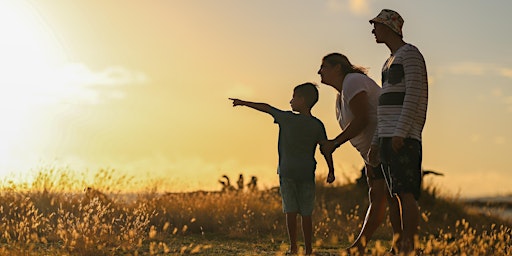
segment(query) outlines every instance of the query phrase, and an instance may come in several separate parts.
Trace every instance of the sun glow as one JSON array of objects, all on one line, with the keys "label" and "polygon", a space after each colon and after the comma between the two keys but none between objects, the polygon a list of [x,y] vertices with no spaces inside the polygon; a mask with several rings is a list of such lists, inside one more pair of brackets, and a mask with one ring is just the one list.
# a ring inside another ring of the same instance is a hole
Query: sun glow
[{"label": "sun glow", "polygon": [[0,1],[0,31],[1,35],[0,46],[0,120],[2,124],[0,128],[0,177],[5,176],[12,169],[17,167],[11,165],[15,157],[12,151],[13,147],[22,142],[26,132],[35,132],[30,129],[31,121],[35,116],[34,111],[42,104],[52,102],[66,92],[64,84],[60,83],[59,72],[55,72],[65,63],[65,54],[56,37],[37,13],[29,4],[22,1]]}]

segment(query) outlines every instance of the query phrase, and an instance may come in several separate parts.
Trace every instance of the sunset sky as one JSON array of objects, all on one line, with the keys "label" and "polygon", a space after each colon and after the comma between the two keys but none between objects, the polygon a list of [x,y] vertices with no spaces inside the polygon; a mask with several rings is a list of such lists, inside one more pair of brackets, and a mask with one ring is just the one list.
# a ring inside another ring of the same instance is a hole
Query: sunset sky
[{"label": "sunset sky", "polygon": [[[429,78],[429,106],[426,126],[423,133],[424,169],[440,171],[446,176],[426,178],[426,182],[443,188],[447,193],[464,197],[512,193],[508,160],[511,156],[512,122],[512,39],[510,27],[512,2],[507,0],[486,1],[466,0],[401,1],[339,0],[314,1],[156,0],[141,1],[101,0],[0,0],[0,120],[0,176],[15,175],[29,177],[43,166],[60,166],[78,171],[95,172],[105,167],[143,179],[155,178],[161,181],[161,190],[172,191],[221,188],[216,179],[227,173],[233,180],[242,172],[247,178],[254,175],[260,179],[260,187],[277,185],[277,127],[270,116],[245,108],[233,108],[228,97],[265,102],[282,109],[290,109],[289,102],[293,86],[309,81],[320,85],[320,99],[312,113],[325,123],[330,139],[341,132],[335,118],[335,90],[322,84],[317,73],[323,56],[332,52],[342,52],[355,64],[369,68],[369,76],[380,84],[380,70],[389,53],[386,46],[375,42],[369,21],[384,8],[394,9],[404,17],[404,40],[417,46],[425,56]],[[355,149],[347,144],[336,151],[334,157],[337,179],[343,182],[357,177],[363,163]],[[319,153],[317,175],[327,175],[326,166]]]}]

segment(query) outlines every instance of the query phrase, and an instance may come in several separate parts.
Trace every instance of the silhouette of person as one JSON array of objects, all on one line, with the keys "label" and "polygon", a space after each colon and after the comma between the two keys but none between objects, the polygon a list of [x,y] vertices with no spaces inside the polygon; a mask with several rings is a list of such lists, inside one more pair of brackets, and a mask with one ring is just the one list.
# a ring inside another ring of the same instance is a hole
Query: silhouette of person
[{"label": "silhouette of person", "polygon": [[425,61],[418,48],[411,44],[404,42],[402,30],[404,21],[398,13],[392,10],[385,9],[369,22],[373,25],[373,33],[377,43],[384,43],[392,53],[384,64],[382,70],[382,91],[379,98],[378,113],[378,122],[369,157],[373,161],[380,158],[383,165],[384,175],[395,202],[390,205],[390,212],[400,216],[401,228],[394,235],[398,237],[393,246],[394,252],[407,255],[414,251],[415,241],[418,229],[420,214],[417,202],[420,195],[422,178],[421,166],[422,158],[422,131],[425,125],[428,99],[428,81]]},{"label": "silhouette of person", "polygon": [[[337,137],[322,144],[321,149],[324,153],[331,153],[343,144],[348,141],[356,148],[364,160],[365,166],[366,179],[369,189],[369,204],[362,228],[356,240],[346,251],[350,252],[356,250],[363,256],[366,245],[376,230],[384,220],[388,201],[392,199],[387,191],[386,185],[379,160],[372,163],[367,158],[377,123],[377,106],[381,88],[370,78],[366,74],[366,69],[353,65],[345,55],[338,53],[331,53],[324,57],[318,73],[321,77],[322,83],[331,86],[337,91],[336,110],[336,116],[342,131]],[[392,228],[398,230],[399,220],[391,217]]]},{"label": "silhouette of person", "polygon": [[[314,156],[317,145],[323,143],[327,138],[324,125],[320,120],[311,115],[311,109],[318,100],[318,90],[312,82],[295,86],[290,104],[293,111],[283,111],[275,108],[265,103],[256,103],[233,98],[233,106],[245,106],[272,115],[275,123],[279,124],[279,132],[278,147],[279,159],[278,170],[283,209],[286,215],[286,223],[290,244],[289,253],[296,254],[298,250],[297,243],[297,215],[301,214],[302,226],[302,232],[304,237],[305,251],[307,255],[312,254],[312,215],[315,198],[315,176],[316,162]],[[327,182],[331,183],[335,180],[332,158],[332,154],[324,154],[329,170]]]},{"label": "silhouette of person", "polygon": [[244,178],[242,173],[241,175],[240,173],[239,178],[237,182],[238,190],[242,191],[244,187]]}]

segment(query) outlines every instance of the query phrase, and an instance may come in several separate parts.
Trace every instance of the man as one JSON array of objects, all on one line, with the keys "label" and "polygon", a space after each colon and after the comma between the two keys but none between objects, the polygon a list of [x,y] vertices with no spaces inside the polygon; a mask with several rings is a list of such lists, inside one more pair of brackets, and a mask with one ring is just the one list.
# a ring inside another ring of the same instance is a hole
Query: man
[{"label": "man", "polygon": [[395,201],[390,205],[390,210],[400,215],[401,229],[395,236],[396,240],[392,248],[397,252],[407,254],[414,251],[414,242],[417,234],[420,214],[417,202],[419,198],[422,178],[421,166],[422,156],[422,131],[425,123],[428,98],[428,87],[426,66],[423,56],[415,46],[404,42],[402,31],[404,21],[398,13],[392,10],[384,9],[370,22],[374,27],[372,32],[375,36],[376,42],[385,44],[391,52],[391,56],[386,60],[382,70],[382,89],[378,107],[378,122],[369,156],[370,161],[377,161],[379,151],[388,187]]}]

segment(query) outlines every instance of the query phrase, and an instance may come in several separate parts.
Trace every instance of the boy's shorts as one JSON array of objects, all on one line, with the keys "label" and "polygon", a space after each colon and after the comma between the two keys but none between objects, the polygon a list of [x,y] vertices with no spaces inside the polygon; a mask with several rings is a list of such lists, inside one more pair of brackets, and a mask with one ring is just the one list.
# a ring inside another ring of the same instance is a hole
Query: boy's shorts
[{"label": "boy's shorts", "polygon": [[285,213],[291,213],[295,212],[300,214],[303,216],[311,216],[313,211],[315,198],[315,180],[307,181],[298,181],[294,179],[284,177],[280,177],[280,191],[282,199],[283,211]]},{"label": "boy's shorts", "polygon": [[421,142],[415,139],[408,138],[404,139],[404,145],[397,153],[392,149],[391,138],[380,138],[380,151],[384,176],[385,176],[388,186],[392,194],[408,193],[412,193],[417,201],[420,197],[422,177],[421,167],[422,157],[422,146]]}]

